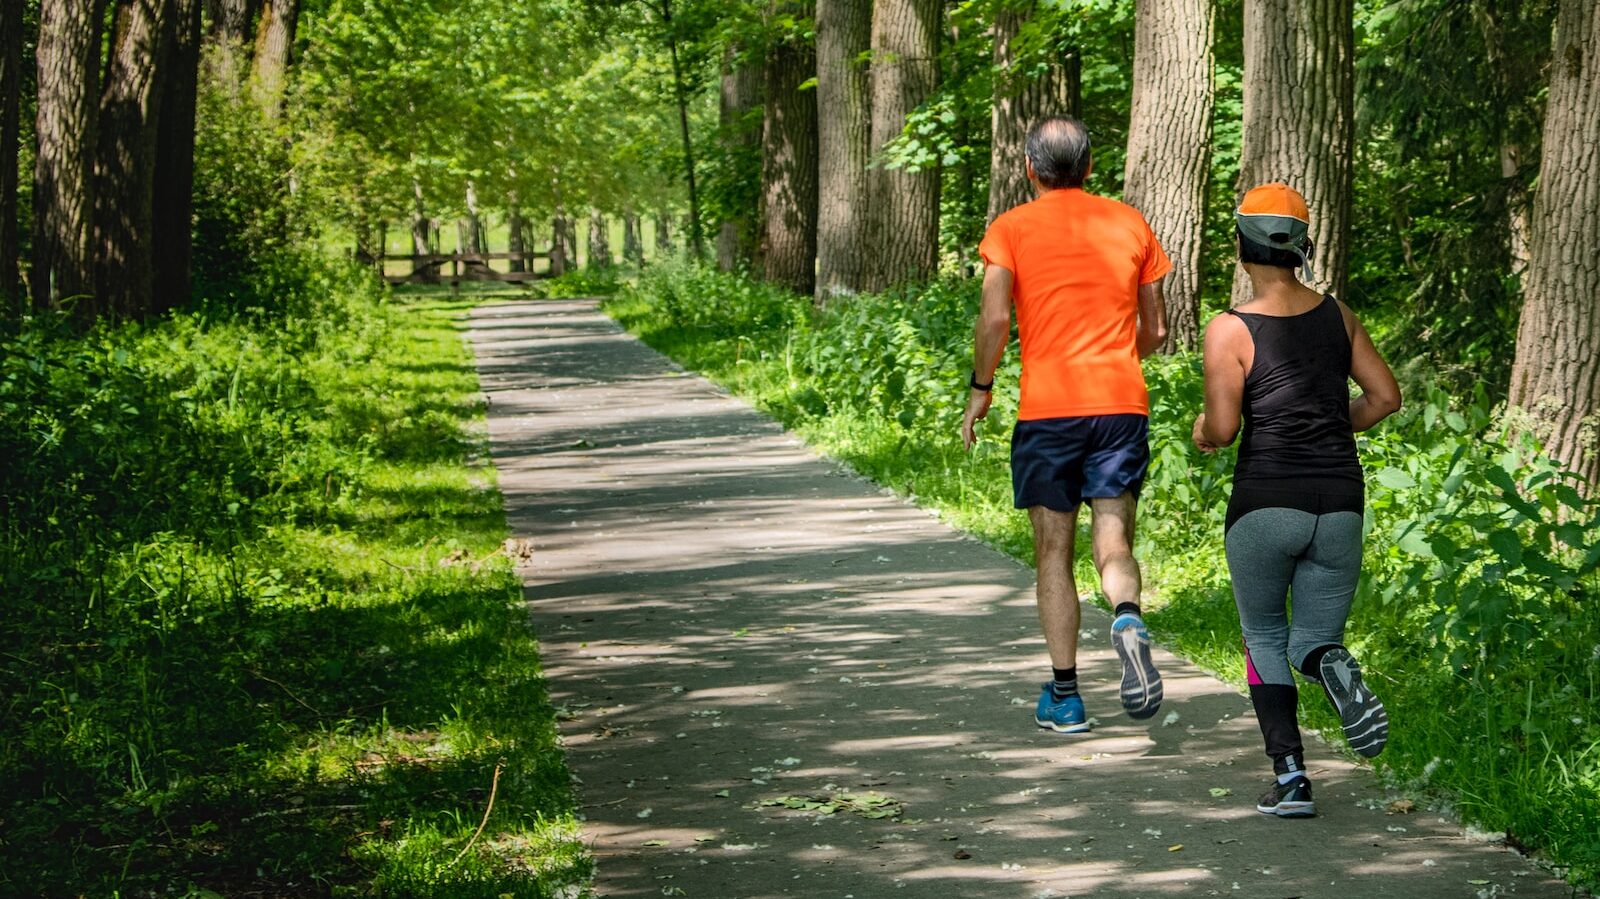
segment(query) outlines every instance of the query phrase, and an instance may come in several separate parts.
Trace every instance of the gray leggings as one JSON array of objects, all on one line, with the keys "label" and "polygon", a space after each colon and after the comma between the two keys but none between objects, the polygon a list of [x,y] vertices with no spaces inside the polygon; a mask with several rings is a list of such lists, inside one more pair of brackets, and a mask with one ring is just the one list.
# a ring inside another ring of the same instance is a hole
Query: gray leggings
[{"label": "gray leggings", "polygon": [[[1348,510],[1319,514],[1288,508],[1268,507],[1244,513],[1225,533],[1225,548],[1247,654],[1248,683],[1294,685],[1292,671],[1300,668],[1307,655],[1320,646],[1342,643],[1345,624],[1359,579],[1362,556],[1362,515]],[[1291,626],[1285,605],[1292,594],[1293,622]]]}]

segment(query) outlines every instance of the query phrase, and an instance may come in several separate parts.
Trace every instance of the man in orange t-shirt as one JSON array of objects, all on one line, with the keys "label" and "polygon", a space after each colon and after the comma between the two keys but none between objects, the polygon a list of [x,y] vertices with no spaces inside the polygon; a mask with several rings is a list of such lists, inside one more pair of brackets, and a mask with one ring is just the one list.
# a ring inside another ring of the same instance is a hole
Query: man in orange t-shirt
[{"label": "man in orange t-shirt", "polygon": [[1011,312],[1014,303],[1022,349],[1021,399],[1011,452],[1015,506],[1028,510],[1035,537],[1038,610],[1054,672],[1036,704],[1036,724],[1064,734],[1091,729],[1075,680],[1080,611],[1072,567],[1077,513],[1083,501],[1091,505],[1094,560],[1103,590],[1114,609],[1112,641],[1122,663],[1121,702],[1132,717],[1154,716],[1164,695],[1139,607],[1141,574],[1131,552],[1137,499],[1148,463],[1148,397],[1140,361],[1165,342],[1166,314],[1160,281],[1173,267],[1140,212],[1125,204],[1086,193],[1081,187],[1091,168],[1089,133],[1077,119],[1057,117],[1035,123],[1026,140],[1026,169],[1038,197],[995,218],[979,248],[986,265],[963,442],[972,447],[976,422],[988,415],[994,374],[1009,339]]}]

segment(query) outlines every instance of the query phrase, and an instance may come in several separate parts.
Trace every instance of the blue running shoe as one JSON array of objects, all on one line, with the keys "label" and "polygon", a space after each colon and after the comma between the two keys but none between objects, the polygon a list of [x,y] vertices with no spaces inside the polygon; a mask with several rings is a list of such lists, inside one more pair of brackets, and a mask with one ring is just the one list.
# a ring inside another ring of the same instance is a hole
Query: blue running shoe
[{"label": "blue running shoe", "polygon": [[1164,695],[1160,675],[1153,663],[1148,632],[1141,617],[1132,613],[1124,613],[1116,618],[1112,626],[1112,641],[1123,667],[1120,695],[1122,704],[1130,716],[1136,719],[1144,719],[1154,716],[1158,710]]},{"label": "blue running shoe", "polygon": [[1075,694],[1059,700],[1055,699],[1052,691],[1051,684],[1047,682],[1043,687],[1036,709],[1036,723],[1042,728],[1047,728],[1059,733],[1080,733],[1087,732],[1093,727],[1087,719],[1085,708],[1080,695]]}]

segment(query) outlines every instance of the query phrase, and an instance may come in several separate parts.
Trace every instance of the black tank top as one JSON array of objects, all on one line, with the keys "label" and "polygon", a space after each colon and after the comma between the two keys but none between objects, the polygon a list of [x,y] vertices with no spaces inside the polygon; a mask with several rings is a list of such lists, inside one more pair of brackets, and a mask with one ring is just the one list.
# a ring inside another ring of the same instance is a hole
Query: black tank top
[{"label": "black tank top", "polygon": [[[1328,294],[1318,306],[1296,316],[1275,316],[1229,310],[1247,326],[1254,344],[1254,358],[1244,386],[1243,406],[1244,430],[1234,474],[1235,492],[1232,505],[1289,505],[1317,511],[1333,507],[1361,509],[1364,479],[1349,416],[1349,385],[1352,348],[1338,303]],[[1304,496],[1304,502],[1289,502],[1284,496]],[[1230,508],[1230,519],[1236,519],[1238,510]]]}]

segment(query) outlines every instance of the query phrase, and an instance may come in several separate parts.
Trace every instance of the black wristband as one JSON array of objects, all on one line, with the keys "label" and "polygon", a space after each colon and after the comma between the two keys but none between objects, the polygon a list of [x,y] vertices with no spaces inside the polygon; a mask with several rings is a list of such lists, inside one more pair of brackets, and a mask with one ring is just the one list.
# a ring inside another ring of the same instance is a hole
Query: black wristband
[{"label": "black wristband", "polygon": [[975,370],[969,378],[969,387],[972,389],[987,392],[991,391],[993,387],[993,380],[985,384],[977,381]]}]

